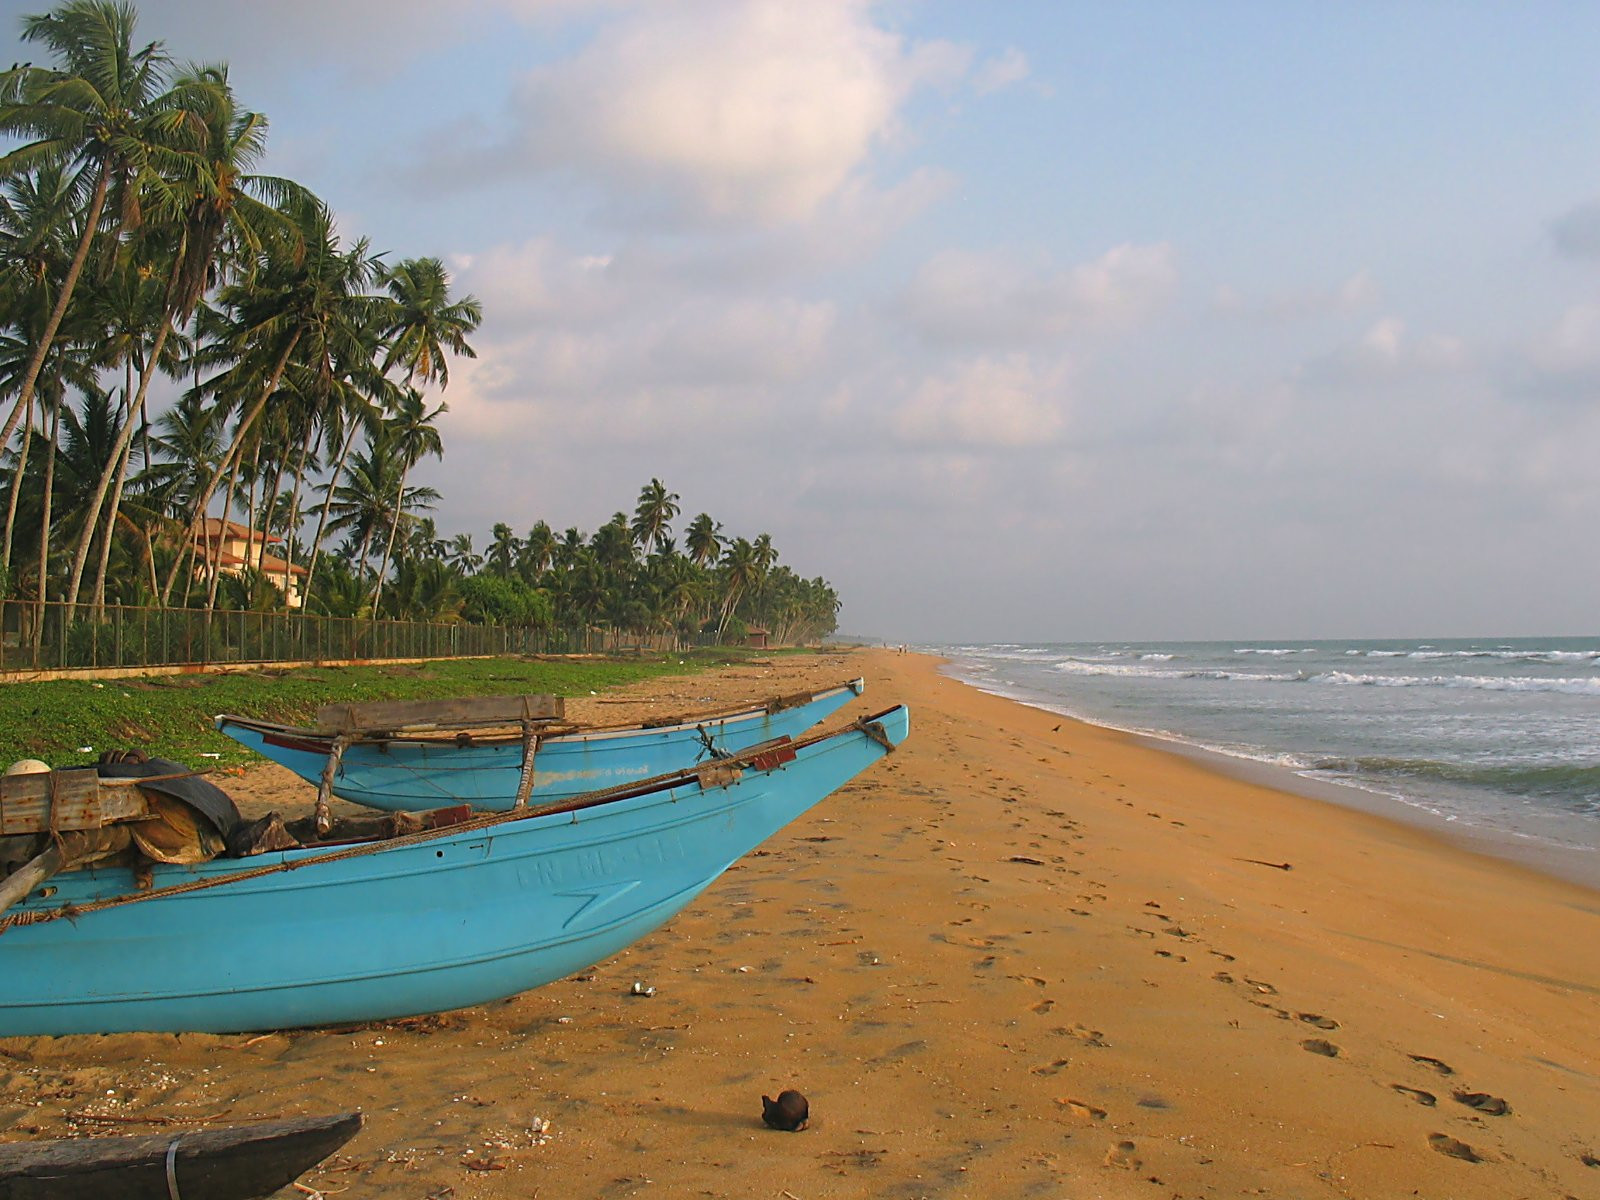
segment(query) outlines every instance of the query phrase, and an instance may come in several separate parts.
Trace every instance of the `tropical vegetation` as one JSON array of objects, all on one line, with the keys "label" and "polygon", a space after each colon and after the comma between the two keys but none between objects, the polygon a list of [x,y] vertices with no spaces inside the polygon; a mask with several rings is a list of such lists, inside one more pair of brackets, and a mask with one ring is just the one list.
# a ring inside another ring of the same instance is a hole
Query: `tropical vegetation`
[{"label": "tropical vegetation", "polygon": [[[677,644],[741,639],[757,625],[778,642],[806,642],[832,633],[839,600],[823,578],[804,578],[780,564],[770,536],[733,537],[705,512],[688,521],[678,550],[679,496],[651,478],[634,506],[589,533],[536,521],[524,535],[497,523],[480,551],[469,533],[440,535],[430,514],[442,497],[417,479],[419,466],[445,453],[440,427],[452,358],[475,356],[471,341],[484,316],[477,298],[458,294],[440,257],[393,259],[339,230],[327,205],[302,183],[262,172],[269,122],[239,102],[224,65],[181,65],[160,41],[142,41],[134,8],[117,0],[66,0],[47,13],[22,18],[21,34],[41,60],[0,72],[0,578],[9,636],[40,636],[47,606],[75,621],[99,621],[108,605],[275,611],[592,631]],[[223,516],[272,540],[230,562],[223,557]]]}]

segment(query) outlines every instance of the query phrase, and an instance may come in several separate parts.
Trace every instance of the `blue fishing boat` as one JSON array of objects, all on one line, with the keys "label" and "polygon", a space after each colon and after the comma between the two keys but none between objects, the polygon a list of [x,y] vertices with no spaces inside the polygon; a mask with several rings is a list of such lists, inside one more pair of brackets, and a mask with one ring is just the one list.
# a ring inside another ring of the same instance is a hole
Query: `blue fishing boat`
[{"label": "blue fishing boat", "polygon": [[331,721],[321,727],[294,727],[227,714],[216,718],[216,727],[233,739],[347,801],[389,811],[409,811],[462,803],[484,811],[509,811],[523,804],[546,803],[686,768],[715,757],[783,737],[799,736],[861,694],[865,683],[858,679],[823,690],[679,719],[580,730],[550,722],[525,725],[522,731],[488,735],[444,721],[429,721],[426,728],[371,725],[354,730]]},{"label": "blue fishing boat", "polygon": [[512,813],[477,813],[458,824],[381,841],[280,851],[189,866],[154,865],[142,889],[130,867],[95,867],[61,873],[0,918],[0,1036],[157,1031],[233,1032],[396,1018],[488,1002],[567,976],[615,953],[661,926],[742,856],[898,745],[909,732],[908,710],[898,706],[830,733],[753,749],[681,773]]}]

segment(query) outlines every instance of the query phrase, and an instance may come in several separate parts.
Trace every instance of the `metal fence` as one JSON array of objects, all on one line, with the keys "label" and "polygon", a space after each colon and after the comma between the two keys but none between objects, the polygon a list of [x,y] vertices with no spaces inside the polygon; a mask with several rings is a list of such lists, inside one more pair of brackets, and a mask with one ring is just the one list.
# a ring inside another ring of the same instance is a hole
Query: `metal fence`
[{"label": "metal fence", "polygon": [[456,657],[538,653],[602,652],[610,639],[597,631],[553,631],[467,624],[442,624],[246,611],[215,611],[109,606],[98,612],[83,604],[73,610],[62,602],[0,601],[0,673],[214,664]]}]

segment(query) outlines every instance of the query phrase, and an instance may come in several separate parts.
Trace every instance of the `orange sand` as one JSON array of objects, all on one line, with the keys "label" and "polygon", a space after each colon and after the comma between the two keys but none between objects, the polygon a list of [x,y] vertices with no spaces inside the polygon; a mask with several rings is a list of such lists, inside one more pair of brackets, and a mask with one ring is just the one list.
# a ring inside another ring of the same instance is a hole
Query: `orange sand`
[{"label": "orange sand", "polygon": [[[1600,894],[1455,848],[1409,827],[1236,780],[1124,737],[979,693],[938,675],[934,659],[872,651],[643,684],[632,691],[659,712],[711,697],[759,696],[865,674],[870,689],[846,716],[903,699],[913,708],[909,743],[739,864],[668,928],[582,976],[502,1002],[420,1021],[272,1035],[10,1039],[0,1044],[0,1126],[9,1138],[165,1128],[165,1123],[364,1108],[370,1126],[305,1185],[354,1197],[1073,1197],[1600,1197]],[[792,1086],[809,1095],[814,1121],[799,1135],[762,1128],[760,1094]],[[232,784],[260,802],[310,798],[286,773],[265,767]],[[1493,1116],[1453,1096],[1498,1097],[1511,1111]],[[633,709],[586,700],[599,719],[624,719]],[[651,998],[628,995],[635,979],[658,989]]]}]

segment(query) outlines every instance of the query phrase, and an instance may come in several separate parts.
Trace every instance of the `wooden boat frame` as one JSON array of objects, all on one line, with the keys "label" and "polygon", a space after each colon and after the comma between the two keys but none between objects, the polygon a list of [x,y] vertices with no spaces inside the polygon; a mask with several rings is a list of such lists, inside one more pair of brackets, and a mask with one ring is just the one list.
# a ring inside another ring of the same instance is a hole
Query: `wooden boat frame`
[{"label": "wooden boat frame", "polygon": [[[636,722],[598,725],[566,722],[559,697],[537,696],[325,706],[312,726],[294,726],[229,714],[215,717],[216,728],[318,786],[317,827],[324,834],[330,826],[329,801],[334,796],[383,810],[399,811],[459,800],[488,810],[521,810],[537,795],[551,800],[605,786],[610,776],[629,771],[642,778],[671,771],[780,736],[795,736],[865,690],[865,681],[857,678],[831,687],[691,713],[659,716]],[[575,771],[550,770],[541,782],[536,767],[540,754],[579,761]],[[493,792],[482,781],[515,769],[515,787]],[[449,759],[480,759],[493,766],[458,767]],[[620,760],[612,769],[596,766],[604,754]],[[450,772],[460,772],[446,784],[436,780]]]}]

